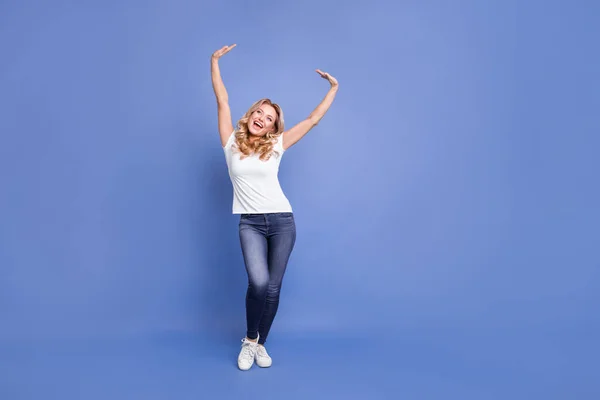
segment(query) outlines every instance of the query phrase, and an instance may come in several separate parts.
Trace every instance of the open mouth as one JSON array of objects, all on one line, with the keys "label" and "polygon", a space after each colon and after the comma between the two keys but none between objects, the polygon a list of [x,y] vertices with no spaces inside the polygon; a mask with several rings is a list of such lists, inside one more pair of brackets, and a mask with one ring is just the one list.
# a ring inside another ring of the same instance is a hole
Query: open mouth
[{"label": "open mouth", "polygon": [[263,127],[264,126],[260,123],[261,122],[255,121],[254,120],[253,125],[259,129],[262,129]]}]

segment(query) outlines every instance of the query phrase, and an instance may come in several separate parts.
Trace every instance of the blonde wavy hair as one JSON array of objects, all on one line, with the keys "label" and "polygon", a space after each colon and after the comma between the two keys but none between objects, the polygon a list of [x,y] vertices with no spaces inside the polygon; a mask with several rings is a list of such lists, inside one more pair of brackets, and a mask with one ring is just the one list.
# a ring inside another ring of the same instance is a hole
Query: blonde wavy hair
[{"label": "blonde wavy hair", "polygon": [[[235,137],[234,148],[243,154],[242,159],[253,154],[259,154],[259,158],[263,161],[269,160],[272,154],[279,154],[273,150],[274,145],[284,130],[284,122],[283,113],[280,106],[267,98],[265,98],[255,102],[238,122],[235,132]],[[275,132],[269,133],[252,142],[249,139],[250,135],[248,127],[248,122],[252,114],[264,104],[272,106],[275,110],[277,115],[274,124]]]}]

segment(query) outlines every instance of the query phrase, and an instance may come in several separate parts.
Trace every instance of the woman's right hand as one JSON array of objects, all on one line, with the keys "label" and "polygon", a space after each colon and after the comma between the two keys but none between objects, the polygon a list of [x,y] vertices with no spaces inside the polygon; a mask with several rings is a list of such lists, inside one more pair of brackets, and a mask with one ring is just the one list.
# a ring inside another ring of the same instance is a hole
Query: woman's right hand
[{"label": "woman's right hand", "polygon": [[220,59],[220,58],[231,50],[235,47],[236,47],[236,44],[232,44],[234,45],[226,46],[225,46],[220,49],[216,51],[212,54],[212,60],[216,61]]}]

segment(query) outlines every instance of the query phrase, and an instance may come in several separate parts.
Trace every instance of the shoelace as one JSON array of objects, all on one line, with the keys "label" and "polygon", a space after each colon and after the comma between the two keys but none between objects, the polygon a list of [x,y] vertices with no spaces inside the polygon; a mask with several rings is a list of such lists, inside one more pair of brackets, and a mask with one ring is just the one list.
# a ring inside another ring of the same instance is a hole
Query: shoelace
[{"label": "shoelace", "polygon": [[256,351],[257,346],[253,343],[244,339],[242,339],[242,357],[244,358],[251,359],[253,358]]},{"label": "shoelace", "polygon": [[265,347],[261,346],[257,346],[257,354],[262,357],[269,357],[268,353],[267,352]]}]

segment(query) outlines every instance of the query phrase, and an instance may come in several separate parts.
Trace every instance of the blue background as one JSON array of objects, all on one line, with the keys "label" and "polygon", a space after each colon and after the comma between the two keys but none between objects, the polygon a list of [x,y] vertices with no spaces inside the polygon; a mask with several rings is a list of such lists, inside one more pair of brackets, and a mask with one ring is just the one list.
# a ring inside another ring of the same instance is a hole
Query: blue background
[{"label": "blue background", "polygon": [[[0,397],[7,400],[53,395],[63,398],[225,398],[253,393],[264,398],[323,397],[507,399],[512,398],[597,398],[600,392],[597,376],[600,295],[598,139],[600,5],[590,1],[349,1],[262,2],[173,0],[112,2],[3,2],[0,6]],[[237,372],[234,362],[245,330],[244,303],[246,280],[237,231],[238,217],[231,214],[232,190],[218,136],[216,106],[210,80],[210,54],[225,44],[238,44],[220,63],[235,123],[255,100],[268,96],[283,107],[287,128],[305,118],[326,94],[329,85],[314,72],[317,67],[334,75],[341,83],[337,98],[322,122],[284,156],[279,178],[296,214],[298,239],[285,277],[280,309],[269,340],[275,365],[267,372]]]}]

